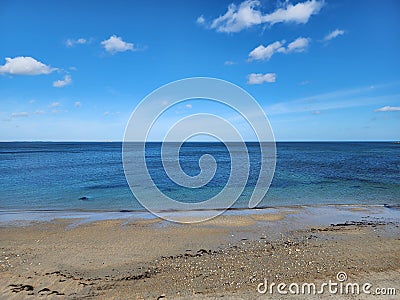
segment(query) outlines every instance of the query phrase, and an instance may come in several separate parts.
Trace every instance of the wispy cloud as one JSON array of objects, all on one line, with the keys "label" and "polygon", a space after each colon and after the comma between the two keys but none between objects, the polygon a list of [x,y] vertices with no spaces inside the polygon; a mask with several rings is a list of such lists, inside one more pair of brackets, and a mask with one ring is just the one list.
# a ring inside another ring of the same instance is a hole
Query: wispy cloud
[{"label": "wispy cloud", "polygon": [[61,103],[59,102],[52,102],[49,106],[50,108],[54,108],[62,106],[61,105]]},{"label": "wispy cloud", "polygon": [[65,113],[69,112],[66,110],[54,109],[50,111],[52,112],[50,113],[55,114]]},{"label": "wispy cloud", "polygon": [[6,62],[4,65],[0,65],[0,74],[21,75],[34,75],[49,74],[58,69],[52,67],[41,62],[31,57],[26,57],[20,56],[13,58],[5,58]]},{"label": "wispy cloud", "polygon": [[306,85],[310,84],[310,81],[309,80],[305,80],[301,82],[300,81],[299,85]]},{"label": "wispy cloud", "polygon": [[265,82],[270,83],[272,83],[276,81],[276,74],[274,73],[268,73],[264,74],[258,73],[253,73],[248,75],[248,79],[247,83],[250,84],[261,84]]},{"label": "wispy cloud", "polygon": [[311,39],[309,38],[300,37],[290,43],[285,48],[286,40],[277,41],[266,46],[261,45],[252,50],[249,54],[249,61],[258,60],[269,60],[276,53],[284,53],[286,54],[296,52],[302,52],[306,51],[309,45]]},{"label": "wispy cloud", "polygon": [[116,116],[120,115],[120,112],[116,111],[118,112],[113,112],[107,111],[102,114],[107,117],[108,116]]},{"label": "wispy cloud", "polygon": [[101,44],[103,46],[105,50],[111,54],[114,54],[118,52],[133,51],[137,50],[134,46],[134,44],[123,41],[122,38],[115,35],[112,35],[109,39],[102,41]]},{"label": "wispy cloud", "polygon": [[224,65],[231,66],[229,65],[233,65],[236,63],[233,61],[226,61],[225,60]]},{"label": "wispy cloud", "polygon": [[78,38],[76,39],[67,39],[65,43],[66,46],[69,47],[74,47],[76,45],[81,45],[89,43],[88,39],[84,38]]},{"label": "wispy cloud", "polygon": [[323,39],[324,43],[325,42],[329,41],[341,35],[345,34],[345,31],[344,30],[336,29],[335,30],[326,35]]},{"label": "wispy cloud", "polygon": [[53,82],[53,87],[55,87],[60,88],[71,84],[72,83],[72,79],[70,75],[65,75],[63,80],[58,80]]},{"label": "wispy cloud", "polygon": [[204,24],[205,23],[205,19],[203,15],[202,15],[198,17],[196,21],[197,24]]},{"label": "wispy cloud", "polygon": [[400,106],[386,106],[379,108],[373,111],[378,112],[389,112],[400,111]]},{"label": "wispy cloud", "polygon": [[28,117],[29,115],[29,113],[27,112],[15,112],[17,113],[12,113],[10,117],[13,118]]},{"label": "wispy cloud", "polygon": [[[314,112],[319,111],[320,113],[325,110],[346,108],[368,106],[394,100],[399,98],[400,94],[395,94],[380,96],[371,95],[372,91],[376,92],[376,90],[387,87],[389,85],[381,85],[373,88],[369,87],[335,91],[330,93],[319,94],[312,96],[288,101],[280,102],[264,107],[265,112],[269,115],[271,115],[306,112]],[[388,111],[391,107],[386,108],[382,107],[383,111]]]},{"label": "wispy cloud", "polygon": [[[264,14],[260,9],[260,1],[256,0],[248,0],[243,2],[238,6],[234,4],[230,4],[225,14],[220,16],[212,21],[209,27],[219,32],[224,32],[229,33],[234,32],[238,32],[242,30],[256,25],[265,24],[273,25],[277,23],[291,23],[304,24],[308,22],[309,18],[313,15],[318,14],[321,9],[324,5],[324,1],[309,0],[304,2],[298,3],[294,5],[286,1],[283,6],[270,13]],[[205,23],[204,19],[201,24]]]},{"label": "wispy cloud", "polygon": [[81,102],[78,101],[74,103],[74,105],[77,109],[78,108],[82,106]]}]

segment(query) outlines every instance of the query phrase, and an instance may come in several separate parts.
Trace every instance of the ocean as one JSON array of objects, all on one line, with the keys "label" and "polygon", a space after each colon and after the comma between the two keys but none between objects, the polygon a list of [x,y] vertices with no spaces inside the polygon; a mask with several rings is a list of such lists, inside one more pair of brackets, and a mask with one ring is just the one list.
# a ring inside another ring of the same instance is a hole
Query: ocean
[{"label": "ocean", "polygon": [[[0,147],[0,210],[65,211],[145,211],[130,190],[125,178],[122,161],[122,143],[72,142],[1,142]],[[257,207],[275,207],[280,206],[337,204],[400,205],[400,145],[392,142],[277,142],[276,147],[277,153],[275,174],[268,192]],[[220,192],[228,180],[231,166],[227,149],[222,143],[202,143],[190,142],[184,144],[180,152],[180,162],[183,170],[191,176],[199,173],[198,159],[205,153],[212,155],[218,164],[214,178],[204,187],[198,189],[182,188],[169,179],[163,168],[160,155],[161,143],[147,143],[146,148],[146,157],[149,171],[156,185],[167,195],[182,202],[202,201]],[[238,208],[247,208],[249,199],[258,178],[260,149],[258,143],[247,143],[250,159],[250,174],[244,191],[233,207]],[[159,208],[167,209],[162,203]]]}]

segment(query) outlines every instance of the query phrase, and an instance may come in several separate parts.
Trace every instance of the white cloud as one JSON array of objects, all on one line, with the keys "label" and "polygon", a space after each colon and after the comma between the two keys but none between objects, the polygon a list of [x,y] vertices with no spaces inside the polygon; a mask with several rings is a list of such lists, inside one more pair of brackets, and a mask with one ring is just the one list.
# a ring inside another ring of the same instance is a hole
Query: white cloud
[{"label": "white cloud", "polygon": [[37,110],[33,113],[37,115],[41,115],[45,114],[45,111],[41,110]]},{"label": "white cloud", "polygon": [[128,43],[122,40],[122,38],[115,35],[113,35],[108,39],[101,42],[106,51],[112,54],[114,54],[118,52],[124,52],[129,50],[131,51],[135,51],[134,44],[132,43]]},{"label": "white cloud", "polygon": [[299,85],[306,85],[310,84],[310,81],[309,80],[305,80],[301,82],[300,81]]},{"label": "white cloud", "polygon": [[400,111],[400,106],[386,106],[382,107],[373,111],[377,112],[387,112]]},{"label": "white cloud", "polygon": [[36,100],[35,99],[31,99],[30,101],[29,99],[29,104],[32,104],[36,102]]},{"label": "white cloud", "polygon": [[214,19],[211,25],[211,29],[215,29],[219,32],[238,32],[244,29],[252,26],[257,25],[262,23],[262,17],[261,12],[256,8],[260,5],[259,1],[253,0],[249,0],[241,3],[238,8],[235,4],[230,4],[227,11],[224,15]]},{"label": "white cloud", "polygon": [[81,107],[82,104],[80,104],[82,103],[78,101],[74,103],[74,106],[78,108]]},{"label": "white cloud", "polygon": [[191,109],[192,107],[192,105],[190,104],[186,104],[185,107]]},{"label": "white cloud", "polygon": [[58,87],[58,88],[66,86],[71,84],[72,83],[72,79],[70,75],[65,75],[63,80],[58,80],[53,82],[53,87]]},{"label": "white cloud", "polygon": [[111,112],[107,111],[102,114],[105,116],[119,116],[120,114],[120,112],[119,111],[115,112]]},{"label": "white cloud", "polygon": [[276,74],[274,73],[268,73],[264,74],[258,73],[253,73],[248,75],[248,79],[247,83],[250,84],[261,84],[265,82],[270,83],[272,83],[276,81]]},{"label": "white cloud", "polygon": [[309,43],[309,39],[307,38],[300,37],[288,45],[285,51],[285,53],[298,52],[304,52],[308,47]]},{"label": "white cloud", "polygon": [[264,47],[263,45],[260,45],[250,52],[249,56],[249,60],[268,60],[277,52],[281,52],[285,49],[281,46],[285,43],[284,39],[282,42],[277,41]]},{"label": "white cloud", "polygon": [[318,115],[321,114],[321,111],[318,110],[310,112],[314,115]]},{"label": "white cloud", "polygon": [[294,42],[289,43],[287,47],[283,46],[286,42],[285,40],[277,41],[266,46],[261,45],[252,50],[249,54],[249,61],[256,60],[268,60],[276,53],[281,53],[304,52],[308,47],[311,39],[307,38],[300,37],[293,41]]},{"label": "white cloud", "polygon": [[249,0],[242,2],[238,7],[234,4],[230,4],[227,11],[224,15],[220,16],[212,21],[210,28],[214,29],[219,32],[237,32],[255,25],[264,24],[268,24],[272,25],[278,23],[286,23],[290,22],[295,23],[307,23],[311,16],[317,14],[324,5],[324,1],[309,0],[301,3],[293,4],[285,2],[283,7],[276,10],[269,14],[263,14],[260,10],[260,1],[256,0]]},{"label": "white cloud", "polygon": [[227,66],[232,65],[233,65],[236,63],[233,61],[226,61],[225,60],[224,65],[229,65]]},{"label": "white cloud", "polygon": [[88,42],[88,40],[84,38],[79,38],[77,39],[67,39],[66,43],[65,43],[67,47],[72,47],[78,44],[87,44]]},{"label": "white cloud", "polygon": [[59,102],[53,102],[48,106],[51,108],[60,107],[61,105],[61,103]]},{"label": "white cloud", "polygon": [[335,30],[328,34],[323,38],[323,41],[328,41],[333,39],[339,36],[344,34],[345,32],[345,31],[338,29]]},{"label": "white cloud", "polygon": [[69,111],[67,110],[58,109],[55,109],[51,110],[51,113],[54,114],[66,113]]},{"label": "white cloud", "polygon": [[0,73],[14,75],[34,75],[49,74],[58,69],[52,68],[49,66],[42,63],[31,57],[26,57],[21,56],[13,58],[5,58],[6,62],[4,65],[0,65]]},{"label": "white cloud", "polygon": [[202,15],[198,17],[196,21],[197,24],[204,24],[205,22],[205,17],[204,19],[203,15]]},{"label": "white cloud", "polygon": [[306,1],[302,3],[298,3],[294,5],[289,3],[283,8],[281,8],[272,13],[268,15],[264,16],[264,22],[267,22],[271,24],[290,22],[301,24],[307,23],[309,19],[312,15],[318,14],[324,4],[324,1],[320,1],[310,0],[311,1]]},{"label": "white cloud", "polygon": [[29,116],[29,113],[25,112],[16,112],[18,113],[13,113],[11,114],[11,118],[27,117]]}]

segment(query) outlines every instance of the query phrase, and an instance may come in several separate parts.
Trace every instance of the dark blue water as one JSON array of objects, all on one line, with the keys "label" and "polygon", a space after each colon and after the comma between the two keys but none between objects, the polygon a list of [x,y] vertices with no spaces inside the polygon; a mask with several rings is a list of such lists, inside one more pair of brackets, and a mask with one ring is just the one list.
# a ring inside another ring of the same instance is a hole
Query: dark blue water
[{"label": "dark blue water", "polygon": [[[55,210],[144,210],[132,194],[126,182],[122,164],[121,143],[66,143],[22,142],[10,143],[2,142],[0,146],[0,209]],[[400,144],[389,142],[325,142],[285,143],[277,143],[277,161],[275,175],[268,193],[259,206],[305,205],[310,204],[400,204]],[[201,201],[219,193],[228,180],[231,166],[229,154],[225,145],[217,143],[185,143],[180,153],[180,162],[183,170],[191,176],[199,173],[198,159],[205,153],[212,154],[217,162],[217,170],[214,178],[204,187],[198,190],[179,187],[166,176],[160,158],[160,143],[151,143],[146,145],[146,154],[149,171],[156,185],[169,196],[184,202]],[[249,198],[258,178],[260,151],[258,143],[247,144],[250,155],[250,175],[244,192],[234,206],[241,208],[247,208]],[[85,196],[88,200],[79,200]]]}]

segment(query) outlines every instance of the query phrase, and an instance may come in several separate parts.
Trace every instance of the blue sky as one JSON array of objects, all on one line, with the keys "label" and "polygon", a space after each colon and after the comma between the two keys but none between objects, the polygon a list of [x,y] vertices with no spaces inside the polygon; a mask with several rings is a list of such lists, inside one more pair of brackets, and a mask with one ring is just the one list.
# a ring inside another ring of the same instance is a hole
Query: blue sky
[{"label": "blue sky", "polygon": [[[117,1],[2,1],[0,6],[0,140],[60,140],[121,141],[131,112],[144,97],[155,89],[170,82],[188,77],[205,76],[227,80],[245,89],[257,100],[269,118],[277,140],[400,140],[400,1],[323,1],[311,0],[289,1]],[[171,124],[183,116],[203,112],[225,115],[227,109],[200,100],[184,103],[170,109],[165,118]],[[154,139],[162,139],[161,132]]]}]

